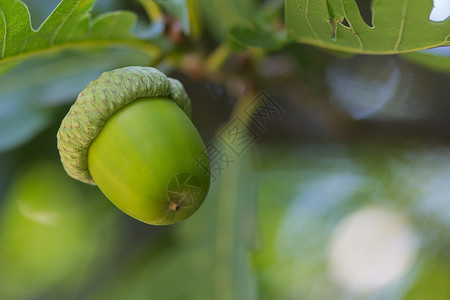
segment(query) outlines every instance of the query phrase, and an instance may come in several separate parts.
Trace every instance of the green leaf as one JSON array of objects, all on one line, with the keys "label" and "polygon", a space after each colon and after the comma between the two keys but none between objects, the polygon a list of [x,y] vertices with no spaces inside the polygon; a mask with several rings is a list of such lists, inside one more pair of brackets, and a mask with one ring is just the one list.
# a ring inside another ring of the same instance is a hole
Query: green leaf
[{"label": "green leaf", "polygon": [[[286,26],[289,34],[293,41],[309,44],[325,48],[356,53],[375,54],[390,54],[416,51],[450,44],[450,18],[442,22],[433,22],[428,19],[433,6],[432,0],[403,0],[399,1],[383,0],[376,0],[372,1],[373,28],[365,23],[354,0],[330,0],[324,1],[302,0],[286,0]],[[348,22],[348,27],[343,24],[344,19]]]},{"label": "green leaf", "polygon": [[31,30],[28,40],[23,51],[28,51],[52,46],[69,42],[74,32],[77,28],[81,21],[87,17],[87,13],[91,10],[95,0],[76,0],[70,1],[62,1],[36,32]]},{"label": "green leaf", "polygon": [[[0,113],[2,117],[0,123],[0,152],[12,149],[26,142],[47,127],[51,121],[51,115],[45,107],[72,101],[80,90],[91,80],[96,78],[103,70],[128,65],[140,65],[148,62],[148,56],[153,57],[160,51],[154,46],[132,36],[131,29],[137,21],[134,13],[122,11],[109,12],[92,19],[90,14],[95,0],[63,0],[36,31],[31,26],[29,12],[25,4],[17,0],[0,0],[0,73],[3,74],[0,81]],[[113,48],[110,52],[99,52],[98,50],[106,47]],[[21,61],[32,58],[26,66],[20,66]],[[77,50],[78,54],[74,52],[68,53],[60,50]],[[134,52],[130,56],[130,49]],[[128,51],[125,56],[123,51]]]},{"label": "green leaf", "polygon": [[39,54],[52,53],[67,49],[89,49],[103,47],[115,47],[136,48],[147,52],[150,57],[160,52],[155,46],[135,38],[131,33],[131,29],[136,22],[136,17],[133,13],[117,11],[101,15],[92,20],[90,12],[96,0],[62,0],[56,8],[37,30],[32,29],[30,22],[30,14],[25,4],[18,0],[0,0],[0,70],[7,70],[12,65]]},{"label": "green leaf", "polygon": [[30,18],[27,7],[22,2],[10,0],[2,0],[0,4],[0,57],[1,59],[21,52],[26,46],[30,32],[29,28],[31,27],[30,22]]},{"label": "green leaf", "polygon": [[116,11],[103,14],[94,19],[92,29],[89,35],[90,39],[104,40],[113,39],[117,39],[126,38],[130,36],[130,32],[135,23],[137,19],[135,14],[131,12],[121,11]]}]

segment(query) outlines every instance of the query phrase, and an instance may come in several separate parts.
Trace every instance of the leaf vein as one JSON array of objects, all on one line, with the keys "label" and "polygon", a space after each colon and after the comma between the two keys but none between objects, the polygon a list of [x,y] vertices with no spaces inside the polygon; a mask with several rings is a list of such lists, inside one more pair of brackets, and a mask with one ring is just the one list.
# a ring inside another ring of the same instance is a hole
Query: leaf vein
[{"label": "leaf vein", "polygon": [[[367,27],[367,23],[363,18],[354,0],[285,0],[286,16],[286,26],[290,37],[297,42],[304,43],[324,48],[354,53],[377,54],[391,54],[412,52],[446,45],[450,45],[450,22],[431,22],[424,11],[432,10],[432,1],[408,0],[395,1],[379,0],[377,5],[372,4],[372,25]],[[326,29],[321,22],[328,20],[322,17],[326,14],[324,1],[328,6],[328,13],[334,20],[329,20],[332,30],[331,39],[325,39],[323,35]],[[345,18],[348,23],[344,25],[339,18]],[[339,42],[336,44],[336,28],[339,36]],[[417,34],[423,35],[415,38]]]},{"label": "leaf vein", "polygon": [[310,21],[308,13],[309,11],[309,0],[306,0],[305,14],[306,18],[307,21],[311,31],[312,31],[312,32],[314,36],[317,40],[321,40],[314,29]]},{"label": "leaf vein", "polygon": [[364,49],[362,41],[357,32],[353,26],[350,19],[348,17],[343,0],[341,0],[341,4],[344,14],[345,18],[349,24],[350,28],[354,34],[359,43],[359,49],[362,51]]},{"label": "leaf vein", "polygon": [[404,29],[405,25],[406,16],[407,8],[408,5],[410,0],[404,0],[403,2],[402,13],[401,22],[399,32],[399,34],[395,45],[394,50],[398,51],[398,49],[402,40],[403,36]]},{"label": "leaf vein", "polygon": [[4,37],[2,45],[2,49],[1,58],[3,59],[5,55],[6,48],[7,30],[7,24],[5,15],[3,10],[0,6],[0,13],[2,17],[4,24]]},{"label": "leaf vein", "polygon": [[24,40],[23,44],[18,53],[19,54],[21,54],[25,48],[28,42],[29,38],[29,30],[26,31],[26,36]]},{"label": "leaf vein", "polygon": [[71,41],[75,33],[79,26],[80,26],[81,22],[80,22],[74,26],[73,27],[69,34],[67,34],[65,41],[65,43],[67,43]]},{"label": "leaf vein", "polygon": [[54,45],[56,38],[59,33],[64,25],[73,13],[78,7],[82,0],[79,0],[78,2],[66,16],[62,21],[58,27],[55,31],[50,40],[50,45]]}]

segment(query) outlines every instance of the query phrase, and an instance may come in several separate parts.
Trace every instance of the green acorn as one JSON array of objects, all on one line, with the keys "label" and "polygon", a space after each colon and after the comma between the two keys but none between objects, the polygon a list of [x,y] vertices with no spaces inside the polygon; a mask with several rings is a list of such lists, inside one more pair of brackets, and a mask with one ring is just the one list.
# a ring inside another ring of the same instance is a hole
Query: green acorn
[{"label": "green acorn", "polygon": [[156,225],[164,225],[179,222],[192,215],[200,206],[208,193],[210,182],[209,160],[202,140],[190,119],[191,108],[190,101],[183,87],[179,81],[167,77],[161,72],[153,68],[145,67],[126,67],[102,74],[98,79],[91,82],[80,94],[63,121],[57,135],[58,147],[63,165],[67,173],[72,177],[86,183],[96,185],[120,209],[129,215],[145,223]]}]

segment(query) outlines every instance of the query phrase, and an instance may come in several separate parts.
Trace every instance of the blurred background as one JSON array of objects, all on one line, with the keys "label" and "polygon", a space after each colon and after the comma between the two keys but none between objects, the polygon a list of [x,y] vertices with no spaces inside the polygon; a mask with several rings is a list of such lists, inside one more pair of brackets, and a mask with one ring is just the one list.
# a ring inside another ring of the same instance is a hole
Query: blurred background
[{"label": "blurred background", "polygon": [[[135,50],[115,49],[88,51],[69,51],[28,60],[0,77],[0,299],[362,299],[450,299],[450,74],[444,64],[433,62],[450,60],[448,48],[433,49],[418,56],[369,56],[338,53],[298,44],[290,44],[275,50],[248,49],[239,53],[228,53],[220,43],[222,32],[207,3],[200,7],[204,31],[194,42],[185,39],[176,20],[168,17],[150,24],[139,1],[101,0],[96,3],[93,15],[117,9],[133,10],[139,17],[137,32],[172,41],[171,53],[152,64],[183,83],[193,102],[193,121],[207,146],[213,144],[229,157],[227,165],[213,162],[213,183],[208,198],[197,213],[183,223],[161,227],[144,224],[122,213],[95,187],[76,182],[64,173],[56,147],[56,133],[62,119],[80,91],[103,72],[117,67],[150,64],[147,56]],[[252,117],[246,128],[251,138],[237,154],[221,137],[236,121]],[[59,2],[55,0],[37,1],[25,1],[30,9],[34,28],[38,27]],[[282,16],[283,1],[261,1],[261,5],[269,3],[272,11]],[[448,7],[429,16],[440,22],[449,16]],[[357,1],[363,14],[370,14],[370,1]],[[220,56],[224,56],[217,70],[213,67]],[[257,107],[251,112],[245,109],[250,105]]]}]

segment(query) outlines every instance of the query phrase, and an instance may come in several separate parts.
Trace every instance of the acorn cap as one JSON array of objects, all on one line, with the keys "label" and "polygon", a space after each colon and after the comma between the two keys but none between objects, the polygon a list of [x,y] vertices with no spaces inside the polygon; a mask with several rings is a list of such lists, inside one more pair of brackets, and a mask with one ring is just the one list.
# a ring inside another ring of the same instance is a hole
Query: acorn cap
[{"label": "acorn cap", "polygon": [[186,92],[179,81],[165,76],[161,71],[151,67],[143,67],[133,66],[118,69],[104,73],[97,79],[91,82],[79,95],[62,122],[57,134],[57,144],[63,166],[67,173],[73,178],[89,184],[96,185],[88,169],[87,158],[88,149],[92,141],[96,138],[111,115],[126,105],[140,98],[169,97],[190,117],[191,113],[191,104]]}]

